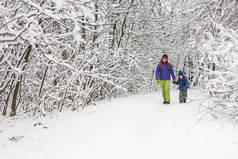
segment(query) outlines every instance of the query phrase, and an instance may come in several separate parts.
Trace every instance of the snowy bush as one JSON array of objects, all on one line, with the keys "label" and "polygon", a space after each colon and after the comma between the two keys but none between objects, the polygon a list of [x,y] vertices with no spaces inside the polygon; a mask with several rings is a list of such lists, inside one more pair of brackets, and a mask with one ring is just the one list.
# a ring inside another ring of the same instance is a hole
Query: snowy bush
[{"label": "snowy bush", "polygon": [[190,26],[192,27],[191,32],[192,37],[191,38],[190,48],[194,50],[190,57],[194,67],[192,71],[196,73],[193,80],[193,84],[202,87],[210,92],[210,96],[206,102],[209,102],[203,106],[213,115],[218,114],[224,114],[233,117],[237,116],[238,110],[238,88],[237,86],[238,82],[237,69],[238,65],[237,61],[238,49],[237,14],[238,16],[237,7],[237,1],[226,2],[224,1],[204,1],[197,3],[197,9],[192,12],[195,18],[194,23]]}]

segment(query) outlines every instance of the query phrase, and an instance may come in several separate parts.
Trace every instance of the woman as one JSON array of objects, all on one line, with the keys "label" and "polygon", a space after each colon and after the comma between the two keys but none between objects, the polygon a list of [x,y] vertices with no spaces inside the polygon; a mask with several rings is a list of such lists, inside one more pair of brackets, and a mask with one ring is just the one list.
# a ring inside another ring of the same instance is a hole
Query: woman
[{"label": "woman", "polygon": [[174,82],[175,81],[175,77],[172,64],[171,65],[168,61],[168,55],[166,54],[164,54],[160,62],[157,66],[156,73],[155,72],[156,81],[158,85],[160,84],[162,91],[163,100],[163,104],[170,104],[170,85],[171,75]]}]

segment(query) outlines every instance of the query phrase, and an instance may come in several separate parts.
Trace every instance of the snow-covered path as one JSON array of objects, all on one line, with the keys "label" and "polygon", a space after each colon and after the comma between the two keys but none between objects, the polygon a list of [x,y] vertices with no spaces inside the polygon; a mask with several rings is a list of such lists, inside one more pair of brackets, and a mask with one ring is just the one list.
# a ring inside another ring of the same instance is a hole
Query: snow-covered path
[{"label": "snow-covered path", "polygon": [[[39,119],[34,121],[30,120],[11,120],[4,118],[0,118],[0,158],[5,159],[97,159],[175,159],[238,159],[238,129],[236,125],[225,121],[217,120],[203,120],[198,122],[199,116],[195,114],[198,112],[197,100],[187,104],[178,104],[178,91],[174,89],[171,93],[172,100],[170,105],[162,105],[161,95],[158,93],[154,94],[133,96],[126,98],[114,99],[110,102],[104,102],[96,106],[92,106],[81,112],[74,113],[68,112],[59,114],[57,117]],[[194,99],[202,97],[201,92],[190,89],[189,96]],[[15,136],[22,137],[17,143],[8,139]]]}]

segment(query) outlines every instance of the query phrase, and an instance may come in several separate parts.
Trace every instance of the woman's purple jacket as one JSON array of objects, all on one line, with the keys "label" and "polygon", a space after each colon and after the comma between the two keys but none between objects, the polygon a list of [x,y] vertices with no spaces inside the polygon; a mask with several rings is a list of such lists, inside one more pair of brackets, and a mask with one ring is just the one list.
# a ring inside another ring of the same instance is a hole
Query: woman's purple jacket
[{"label": "woman's purple jacket", "polygon": [[161,70],[160,72],[159,63],[157,66],[155,76],[157,81],[158,80],[170,80],[171,78],[172,75],[172,79],[175,80],[176,78],[174,73],[172,64],[170,64],[170,68],[168,68],[167,61],[165,64],[161,59]]}]

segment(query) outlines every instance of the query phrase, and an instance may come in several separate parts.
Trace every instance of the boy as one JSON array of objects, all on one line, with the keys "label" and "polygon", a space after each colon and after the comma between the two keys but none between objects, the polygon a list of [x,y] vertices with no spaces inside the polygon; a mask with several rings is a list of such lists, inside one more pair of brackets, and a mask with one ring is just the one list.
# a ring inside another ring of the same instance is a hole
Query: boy
[{"label": "boy", "polygon": [[180,93],[179,96],[180,103],[186,103],[187,95],[187,91],[189,84],[187,79],[184,75],[182,71],[179,71],[178,74],[179,77],[177,81],[173,81],[173,85],[174,84],[180,85],[179,86]]}]

